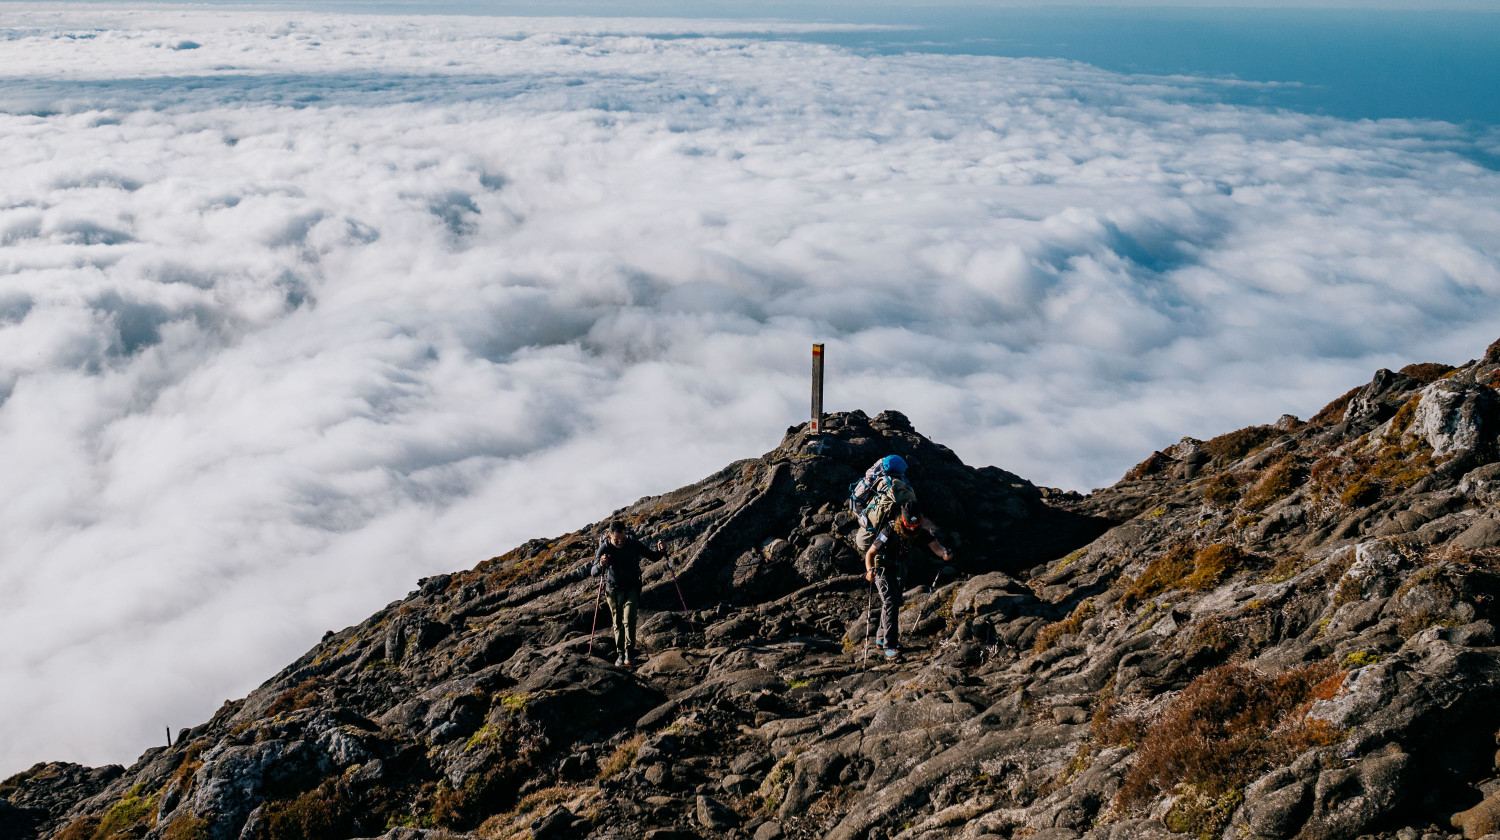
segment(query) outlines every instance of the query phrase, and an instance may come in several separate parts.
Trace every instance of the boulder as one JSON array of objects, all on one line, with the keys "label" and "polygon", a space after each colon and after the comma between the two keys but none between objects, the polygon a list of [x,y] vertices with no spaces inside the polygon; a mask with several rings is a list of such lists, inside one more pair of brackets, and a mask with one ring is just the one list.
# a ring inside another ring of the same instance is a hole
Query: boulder
[{"label": "boulder", "polygon": [[997,614],[1002,618],[1013,616],[1016,608],[1024,601],[1034,599],[1027,590],[1010,576],[1002,572],[993,572],[973,577],[959,587],[952,604],[953,616],[977,616]]},{"label": "boulder", "polygon": [[1402,801],[1410,757],[1398,748],[1392,746],[1362,760],[1353,767],[1339,767],[1322,770],[1313,788],[1312,814],[1296,836],[1307,840],[1345,840],[1359,834],[1394,810]]},{"label": "boulder", "polygon": [[1382,368],[1376,373],[1371,382],[1356,392],[1349,400],[1343,418],[1345,423],[1364,426],[1382,422],[1396,413],[1401,398],[1421,383],[1414,378]]},{"label": "boulder", "polygon": [[796,557],[793,564],[798,577],[806,583],[813,584],[829,579],[845,571],[854,571],[859,564],[854,551],[831,534],[824,533],[814,536],[809,544]]},{"label": "boulder", "polygon": [[740,819],[732,810],[712,797],[699,794],[696,800],[695,814],[698,824],[707,830],[714,832],[724,832],[739,825]]},{"label": "boulder", "polygon": [[1439,380],[1423,389],[1409,432],[1422,437],[1432,448],[1435,456],[1442,456],[1472,452],[1491,445],[1500,431],[1500,400],[1492,389],[1471,383],[1452,380]]},{"label": "boulder", "polygon": [[1451,825],[1462,830],[1466,839],[1473,840],[1495,832],[1500,831],[1500,792],[1492,794],[1470,809],[1454,814],[1450,821]]}]

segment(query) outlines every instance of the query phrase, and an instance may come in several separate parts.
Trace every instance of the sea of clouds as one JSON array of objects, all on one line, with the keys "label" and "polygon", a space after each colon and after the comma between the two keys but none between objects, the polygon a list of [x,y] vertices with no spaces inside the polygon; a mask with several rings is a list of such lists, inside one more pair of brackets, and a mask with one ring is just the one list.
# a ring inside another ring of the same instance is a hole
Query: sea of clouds
[{"label": "sea of clouds", "polygon": [[1221,82],[1122,76],[1063,61],[921,55],[879,57],[776,38],[806,26],[685,21],[401,17],[10,4],[0,19],[0,639],[0,776],[41,760],[120,763],[259,683],[332,629],[358,621],[429,574],[465,568],[531,537],[554,536],[771,447],[806,414],[810,343],[828,343],[828,409],[900,410],[971,464],[995,463],[1045,484],[1085,489],[1111,482],[1156,447],[1316,408],[1384,366],[1473,358],[1500,332],[1500,175],[1470,161],[1477,139],[1454,125],[1336,120],[1220,105]]}]

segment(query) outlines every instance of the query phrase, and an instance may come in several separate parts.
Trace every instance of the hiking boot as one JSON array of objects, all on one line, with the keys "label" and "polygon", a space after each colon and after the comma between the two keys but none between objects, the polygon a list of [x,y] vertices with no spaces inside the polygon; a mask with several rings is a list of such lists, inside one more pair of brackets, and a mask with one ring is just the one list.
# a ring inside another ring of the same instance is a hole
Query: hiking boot
[{"label": "hiking boot", "polygon": [[882,640],[876,640],[875,644],[877,648],[884,649],[886,646],[886,642]]},{"label": "hiking boot", "polygon": [[622,656],[617,656],[614,665],[618,667],[628,664],[626,659]]},{"label": "hiking boot", "polygon": [[884,657],[889,660],[894,659],[900,654],[897,648],[893,646],[884,647]]}]

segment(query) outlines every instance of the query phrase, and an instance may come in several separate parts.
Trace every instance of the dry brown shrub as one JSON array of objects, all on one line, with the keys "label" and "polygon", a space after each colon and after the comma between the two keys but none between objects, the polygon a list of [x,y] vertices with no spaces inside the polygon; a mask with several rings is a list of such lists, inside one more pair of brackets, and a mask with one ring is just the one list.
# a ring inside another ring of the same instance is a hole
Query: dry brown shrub
[{"label": "dry brown shrub", "polygon": [[587,547],[586,541],[565,537],[550,545],[544,542],[531,541],[505,554],[487,561],[484,568],[499,567],[487,575],[486,584],[497,589],[504,589],[519,584],[529,582],[545,570],[548,564],[554,561],[565,561],[570,551]]},{"label": "dry brown shrub", "polygon": [[1255,451],[1282,434],[1278,429],[1268,425],[1246,427],[1211,439],[1202,445],[1201,450],[1216,460],[1223,462],[1233,462]]},{"label": "dry brown shrub", "polygon": [[1259,511],[1289,495],[1305,480],[1305,474],[1296,458],[1287,457],[1280,460],[1262,473],[1257,481],[1245,492],[1243,502],[1245,508],[1252,511]]},{"label": "dry brown shrub", "polygon": [[1156,451],[1131,469],[1123,476],[1122,481],[1136,481],[1161,471],[1172,464],[1172,460],[1162,452]]},{"label": "dry brown shrub", "polygon": [[356,808],[347,798],[341,786],[330,780],[318,788],[305,792],[293,800],[267,803],[257,840],[302,840],[324,837],[347,837],[353,831]]},{"label": "dry brown shrub", "polygon": [[68,824],[54,835],[54,840],[91,840],[100,825],[101,820],[100,816],[83,816]]},{"label": "dry brown shrub", "polygon": [[1454,366],[1440,363],[1416,363],[1410,364],[1400,369],[1399,373],[1416,379],[1424,383],[1429,384],[1441,378],[1448,373],[1456,369]]},{"label": "dry brown shrub", "polygon": [[1311,566],[1313,561],[1304,555],[1294,553],[1285,555],[1277,559],[1272,568],[1266,575],[1266,579],[1275,582],[1282,582],[1295,576]]},{"label": "dry brown shrub", "polygon": [[1314,491],[1323,495],[1334,493],[1342,486],[1345,474],[1349,468],[1349,459],[1341,455],[1327,455],[1316,461],[1310,470],[1309,478],[1312,483]]},{"label": "dry brown shrub", "polygon": [[1363,475],[1356,478],[1343,489],[1339,496],[1340,503],[1346,507],[1364,507],[1379,499],[1382,493],[1382,488],[1380,484],[1369,477]]},{"label": "dry brown shrub", "polygon": [[1085,599],[1063,620],[1049,624],[1039,631],[1033,646],[1033,653],[1040,654],[1053,646],[1062,636],[1079,632],[1084,622],[1095,615],[1097,611],[1092,599]]},{"label": "dry brown shrub", "polygon": [[1183,645],[1183,650],[1186,657],[1199,663],[1206,659],[1222,661],[1239,645],[1232,626],[1220,616],[1213,616],[1201,621]]},{"label": "dry brown shrub", "polygon": [[1336,608],[1363,598],[1363,581],[1355,577],[1344,576],[1340,579],[1331,602]]},{"label": "dry brown shrub", "polygon": [[1193,547],[1186,542],[1173,547],[1166,553],[1152,560],[1138,578],[1133,580],[1122,595],[1121,605],[1128,609],[1161,593],[1178,587],[1182,579],[1193,572]]},{"label": "dry brown shrub", "polygon": [[1321,409],[1308,421],[1310,425],[1331,425],[1341,421],[1349,403],[1352,399],[1364,386],[1356,386]]},{"label": "dry brown shrub", "polygon": [[1236,547],[1226,544],[1214,544],[1195,551],[1190,543],[1180,543],[1163,555],[1152,560],[1139,577],[1132,581],[1121,596],[1121,607],[1128,609],[1161,593],[1179,589],[1203,591],[1222,583],[1244,563],[1245,555]]},{"label": "dry brown shrub", "polygon": [[302,681],[295,686],[283,692],[272,704],[267,711],[267,715],[272,716],[308,708],[316,704],[320,698],[320,681],[316,676]]},{"label": "dry brown shrub", "polygon": [[1233,545],[1219,543],[1210,545],[1196,552],[1193,558],[1193,572],[1182,581],[1182,588],[1197,591],[1204,591],[1212,588],[1225,580],[1242,565],[1245,555]]},{"label": "dry brown shrub", "polygon": [[209,830],[210,824],[206,819],[193,815],[187,815],[173,820],[161,833],[162,840],[209,840],[210,836]]},{"label": "dry brown shrub", "polygon": [[1205,503],[1221,509],[1232,507],[1238,500],[1240,496],[1239,488],[1249,480],[1249,476],[1245,473],[1222,473],[1215,476],[1206,483],[1203,488],[1203,498]]},{"label": "dry brown shrub", "polygon": [[1324,743],[1335,733],[1305,717],[1314,695],[1338,669],[1327,661],[1268,677],[1242,665],[1230,664],[1207,671],[1187,686],[1150,727],[1116,798],[1121,808],[1136,807],[1183,784],[1211,797],[1221,797],[1241,789],[1249,780],[1292,759],[1308,742]]},{"label": "dry brown shrub", "polygon": [[1400,438],[1410,427],[1415,418],[1415,413],[1421,400],[1421,395],[1417,394],[1405,401],[1389,422],[1384,438],[1387,445],[1396,443]]},{"label": "dry brown shrub", "polygon": [[1103,698],[1097,703],[1091,721],[1091,730],[1095,743],[1100,747],[1122,745],[1135,746],[1139,744],[1147,732],[1151,722],[1149,718],[1127,712],[1123,703],[1111,693]]}]

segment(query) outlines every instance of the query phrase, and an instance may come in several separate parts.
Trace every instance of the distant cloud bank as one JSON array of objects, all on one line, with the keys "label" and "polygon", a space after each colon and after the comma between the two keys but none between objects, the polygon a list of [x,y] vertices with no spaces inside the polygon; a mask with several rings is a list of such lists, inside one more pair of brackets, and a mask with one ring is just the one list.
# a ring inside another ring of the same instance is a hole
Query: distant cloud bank
[{"label": "distant cloud bank", "polygon": [[1464,158],[1474,139],[1445,124],[1359,123],[1222,106],[1208,83],[1121,76],[1066,62],[947,56],[859,56],[830,47],[740,36],[744,23],[371,17],[34,6],[8,10],[0,42],[0,462],[0,776],[44,759],[126,763],[170,726],[194,725],[308,648],[324,630],[358,621],[426,575],[468,566],[534,536],[552,536],[773,446],[805,413],[809,343],[829,343],[829,410],[898,408],[972,464],[996,463],[1042,483],[1083,489],[1110,483],[1155,447],[1315,409],[1384,365],[1471,358],[1500,333],[1500,177]]}]

